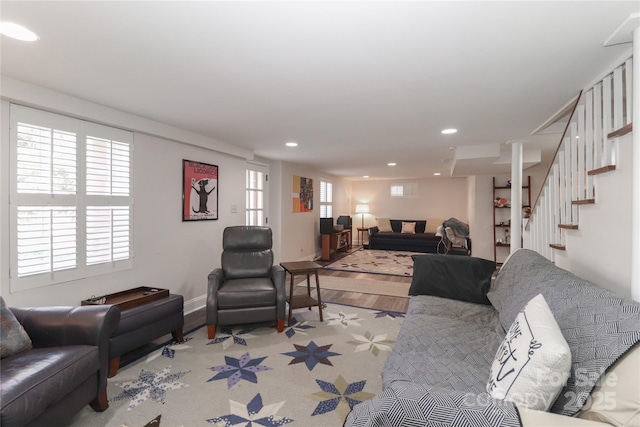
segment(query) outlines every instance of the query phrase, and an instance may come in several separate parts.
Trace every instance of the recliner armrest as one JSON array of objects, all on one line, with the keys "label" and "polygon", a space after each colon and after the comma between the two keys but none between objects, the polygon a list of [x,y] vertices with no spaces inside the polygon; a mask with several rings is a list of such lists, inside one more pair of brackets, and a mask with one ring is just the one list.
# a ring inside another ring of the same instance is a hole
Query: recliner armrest
[{"label": "recliner armrest", "polygon": [[277,301],[276,305],[277,309],[277,319],[285,319],[285,311],[286,289],[285,285],[286,277],[286,273],[283,267],[279,265],[274,265],[271,269],[271,278],[276,288],[276,295]]}]

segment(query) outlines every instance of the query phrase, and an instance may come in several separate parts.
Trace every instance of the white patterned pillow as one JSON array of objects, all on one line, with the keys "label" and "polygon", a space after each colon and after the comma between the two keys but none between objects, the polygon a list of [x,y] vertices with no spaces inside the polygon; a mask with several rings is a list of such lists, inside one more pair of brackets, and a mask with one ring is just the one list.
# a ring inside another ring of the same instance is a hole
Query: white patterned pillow
[{"label": "white patterned pillow", "polygon": [[415,230],[416,224],[415,222],[402,222],[402,226],[401,233],[408,234],[415,234]]},{"label": "white patterned pillow", "polygon": [[531,299],[515,319],[498,350],[493,362],[486,391],[494,398],[508,400],[519,406],[544,411],[548,411],[563,388],[569,375],[571,366],[571,355],[569,347],[557,323],[542,294]]}]

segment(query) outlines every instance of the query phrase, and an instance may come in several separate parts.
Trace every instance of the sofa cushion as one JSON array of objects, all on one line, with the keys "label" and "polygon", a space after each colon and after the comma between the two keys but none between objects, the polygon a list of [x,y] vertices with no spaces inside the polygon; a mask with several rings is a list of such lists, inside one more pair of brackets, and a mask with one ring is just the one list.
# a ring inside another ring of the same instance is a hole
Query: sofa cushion
[{"label": "sofa cushion", "polygon": [[629,351],[619,360],[610,369],[601,379],[593,390],[589,399],[577,417],[590,420],[604,422],[617,427],[623,427],[640,426],[640,383],[638,370],[640,366],[640,344],[637,344],[633,349]]},{"label": "sofa cushion", "polygon": [[0,367],[1,377],[2,413],[3,425],[24,425],[29,423],[32,419],[75,389],[92,375],[97,375],[100,365],[98,347],[92,346],[75,345],[70,346],[35,348],[3,359]]},{"label": "sofa cushion", "polygon": [[4,359],[4,358],[12,355],[32,348],[32,342],[27,333],[11,311],[6,305],[4,300],[0,295],[0,358]]},{"label": "sofa cushion", "polygon": [[402,222],[402,226],[401,233],[408,234],[415,234],[416,223],[414,222]]},{"label": "sofa cushion", "polygon": [[485,393],[488,372],[501,340],[495,333],[495,328],[498,322],[494,310],[491,306],[475,304],[427,295],[411,296],[406,315],[392,351],[388,357],[382,374],[383,390],[398,381],[427,385],[451,391],[456,390],[472,393]]},{"label": "sofa cushion", "polygon": [[378,231],[381,232],[393,232],[389,218],[377,218],[377,223]]},{"label": "sofa cushion", "polygon": [[392,231],[400,234],[402,231],[402,226],[404,222],[415,222],[415,234],[422,234],[425,232],[426,222],[425,220],[403,219],[400,220],[396,219],[392,219],[390,220]]},{"label": "sofa cushion", "polygon": [[413,255],[414,266],[412,280],[408,295],[430,295],[480,304],[490,305],[487,294],[490,288],[491,278],[496,266],[495,262],[476,257],[456,257],[448,255]]},{"label": "sofa cushion", "polygon": [[444,219],[427,218],[426,223],[425,233],[430,233],[434,234],[437,232],[437,228],[443,224],[444,222]]},{"label": "sofa cushion", "polygon": [[527,301],[539,293],[543,294],[571,350],[572,356],[571,376],[551,409],[552,412],[571,416],[578,412],[588,399],[593,388],[607,368],[621,357],[640,340],[640,303],[622,297],[608,290],[601,288],[558,267],[537,253],[527,249],[520,249],[512,254],[501,270],[487,295],[493,306],[498,310],[502,326],[508,328]]},{"label": "sofa cushion", "polygon": [[519,407],[547,411],[556,399],[568,376],[571,364],[571,355],[570,350],[543,296],[539,294],[530,301],[514,320],[497,352],[491,368],[487,390],[495,399],[503,399],[513,402]]},{"label": "sofa cushion", "polygon": [[277,294],[275,286],[270,278],[248,278],[246,279],[235,279],[224,282],[219,288],[217,293],[218,299],[218,309],[222,310],[266,306],[275,306]]}]

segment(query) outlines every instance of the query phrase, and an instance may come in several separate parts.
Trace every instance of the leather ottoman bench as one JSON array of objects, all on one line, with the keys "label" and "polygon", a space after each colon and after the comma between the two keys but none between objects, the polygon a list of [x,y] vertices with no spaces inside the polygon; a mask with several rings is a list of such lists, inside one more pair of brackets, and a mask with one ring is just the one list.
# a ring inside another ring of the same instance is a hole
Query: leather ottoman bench
[{"label": "leather ottoman bench", "polygon": [[147,302],[134,307],[121,309],[119,326],[110,338],[109,355],[109,364],[108,377],[110,378],[116,375],[120,364],[120,356],[166,334],[171,333],[174,339],[179,342],[184,341],[182,328],[184,324],[183,307],[183,295],[170,294],[166,297]]}]

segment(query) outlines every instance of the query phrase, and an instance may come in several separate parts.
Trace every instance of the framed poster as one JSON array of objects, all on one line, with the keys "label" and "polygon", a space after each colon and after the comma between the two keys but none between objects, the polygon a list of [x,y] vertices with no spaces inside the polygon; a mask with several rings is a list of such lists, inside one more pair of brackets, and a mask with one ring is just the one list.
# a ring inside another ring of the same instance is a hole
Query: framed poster
[{"label": "framed poster", "polygon": [[204,163],[187,160],[183,160],[183,192],[182,221],[218,220],[218,166]]},{"label": "framed poster", "polygon": [[293,175],[292,204],[293,212],[309,212],[313,211],[313,179]]}]

